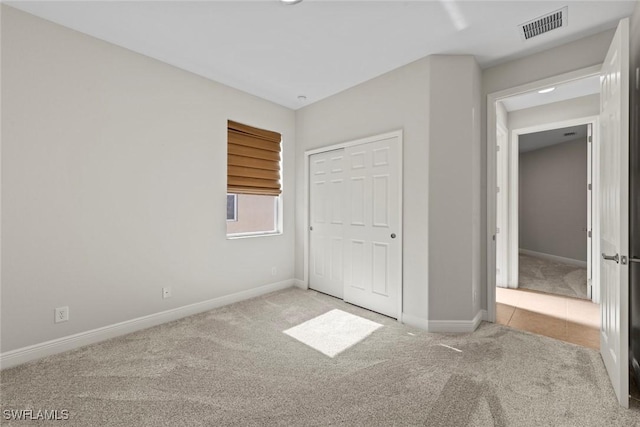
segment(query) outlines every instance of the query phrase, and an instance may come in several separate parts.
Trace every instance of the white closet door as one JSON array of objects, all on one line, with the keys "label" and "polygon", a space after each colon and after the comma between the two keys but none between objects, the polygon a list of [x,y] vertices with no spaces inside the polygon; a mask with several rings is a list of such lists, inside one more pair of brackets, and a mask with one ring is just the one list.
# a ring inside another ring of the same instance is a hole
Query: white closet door
[{"label": "white closet door", "polygon": [[344,200],[344,149],[315,154],[310,156],[310,259],[309,288],[343,299],[343,222]]},{"label": "white closet door", "polygon": [[345,238],[344,253],[344,299],[348,302],[396,318],[400,311],[400,297],[402,274],[401,196],[402,191],[401,172],[401,137],[397,135],[364,144],[349,147],[345,149],[345,217],[344,234]]}]

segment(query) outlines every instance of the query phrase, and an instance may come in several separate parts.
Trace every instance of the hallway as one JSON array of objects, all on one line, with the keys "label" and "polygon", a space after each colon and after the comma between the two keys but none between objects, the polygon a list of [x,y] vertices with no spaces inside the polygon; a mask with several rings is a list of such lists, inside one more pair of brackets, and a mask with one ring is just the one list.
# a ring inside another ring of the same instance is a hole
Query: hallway
[{"label": "hallway", "polygon": [[567,342],[595,349],[600,349],[599,329],[600,325],[600,313],[599,306],[587,300],[549,294],[523,289],[514,289],[496,288],[496,322],[517,329],[553,338]]}]

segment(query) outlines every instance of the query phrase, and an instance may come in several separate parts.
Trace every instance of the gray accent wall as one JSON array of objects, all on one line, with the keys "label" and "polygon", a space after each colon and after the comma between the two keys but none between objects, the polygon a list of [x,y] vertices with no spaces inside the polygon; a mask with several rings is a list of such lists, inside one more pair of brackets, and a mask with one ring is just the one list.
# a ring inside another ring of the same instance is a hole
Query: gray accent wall
[{"label": "gray accent wall", "polygon": [[521,249],[583,261],[587,261],[587,237],[585,229],[587,225],[587,139],[578,139],[519,154],[519,241]]}]

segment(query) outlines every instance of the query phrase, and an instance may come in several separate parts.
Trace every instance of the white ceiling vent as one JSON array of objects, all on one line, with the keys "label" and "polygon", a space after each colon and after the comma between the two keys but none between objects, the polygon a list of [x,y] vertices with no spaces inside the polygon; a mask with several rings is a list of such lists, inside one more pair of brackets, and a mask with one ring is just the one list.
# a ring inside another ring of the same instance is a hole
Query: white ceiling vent
[{"label": "white ceiling vent", "polygon": [[527,40],[558,28],[565,27],[568,25],[568,6],[561,9],[550,13],[520,25],[519,27],[520,33],[524,40]]}]

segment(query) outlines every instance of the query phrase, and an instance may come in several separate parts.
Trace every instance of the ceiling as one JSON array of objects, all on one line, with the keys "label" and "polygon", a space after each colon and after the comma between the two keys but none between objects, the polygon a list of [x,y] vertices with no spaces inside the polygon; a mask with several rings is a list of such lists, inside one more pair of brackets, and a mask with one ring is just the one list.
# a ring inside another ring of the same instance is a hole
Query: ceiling
[{"label": "ceiling", "polygon": [[501,101],[508,112],[510,112],[552,103],[600,93],[600,75],[585,78],[559,85],[556,85],[554,90],[550,92],[541,94],[537,91],[533,91],[507,98]]},{"label": "ceiling", "polygon": [[[483,68],[562,44],[615,27],[619,19],[631,15],[636,0],[544,1],[459,1],[451,0],[427,1],[347,1],[307,0],[295,5],[284,5],[279,0],[236,1],[79,1],[5,2],[16,8],[162,61],[293,109],[312,103],[430,54],[473,54]],[[568,26],[525,41],[521,38],[517,25],[568,5]]]},{"label": "ceiling", "polygon": [[[556,129],[528,134],[520,135],[518,139],[519,152],[522,153],[540,149],[546,147],[561,143],[578,139],[586,139],[588,126],[586,125],[581,125]],[[575,133],[575,135],[569,135],[565,136],[566,133]]]}]

